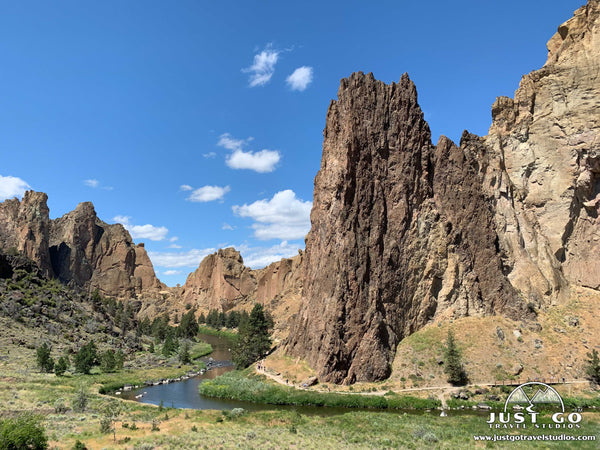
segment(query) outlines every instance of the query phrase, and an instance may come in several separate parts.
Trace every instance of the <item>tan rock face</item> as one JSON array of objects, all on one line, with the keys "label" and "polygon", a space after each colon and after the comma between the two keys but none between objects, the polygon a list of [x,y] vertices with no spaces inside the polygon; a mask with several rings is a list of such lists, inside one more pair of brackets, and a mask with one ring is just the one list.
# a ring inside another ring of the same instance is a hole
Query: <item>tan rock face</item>
[{"label": "tan rock face", "polygon": [[120,224],[110,225],[99,220],[91,203],[82,203],[73,211],[56,220],[50,220],[46,194],[28,191],[21,202],[16,199],[8,200],[0,204],[0,248],[7,250],[13,247],[35,262],[43,272],[62,281],[84,289],[99,289],[103,294],[118,297],[130,297],[143,293],[158,291],[165,287],[156,277],[151,263],[142,244],[137,246],[133,243],[129,234]]},{"label": "tan rock face", "polygon": [[493,160],[488,169],[484,186],[496,199],[494,220],[500,232],[500,245],[514,262],[509,277],[513,284],[539,303],[545,298],[557,299],[569,282],[596,289],[600,287],[600,229],[597,218],[600,201],[600,82],[597,77],[600,70],[600,3],[593,0],[577,11],[573,18],[562,25],[548,43],[549,57],[544,67],[523,77],[514,99],[500,98],[492,106],[493,122],[484,143]]},{"label": "tan rock face", "polygon": [[269,309],[272,303],[288,296],[299,295],[301,285],[302,251],[298,256],[273,263],[263,269],[253,270],[245,266],[239,252],[233,248],[226,248],[206,257],[195,271],[189,275],[181,291],[180,297],[184,303],[189,303],[201,311],[215,310],[226,311],[238,307],[245,309],[251,309],[253,304],[258,302],[264,305]]},{"label": "tan rock face", "polygon": [[53,275],[48,248],[48,239],[50,223],[49,212],[47,205],[47,195],[39,192],[27,191],[24,196],[22,201],[15,199],[10,199],[0,203],[0,248],[6,250],[15,249],[37,263],[44,274],[48,276]]},{"label": "tan rock face", "polygon": [[571,284],[600,288],[600,230],[597,220],[600,201],[600,81],[599,1],[591,0],[549,41],[549,61],[543,68],[524,77],[514,99],[499,98],[492,107],[493,123],[486,139],[465,133],[459,148],[443,136],[435,147],[417,102],[416,89],[405,74],[398,84],[386,85],[360,73],[342,81],[337,100],[330,105],[325,128],[321,168],[315,180],[312,227],[307,239],[303,278],[304,303],[294,323],[285,351],[306,359],[326,381],[347,382],[387,378],[397,343],[403,338],[436,318],[502,314],[518,320],[532,316],[530,303],[547,308]]},{"label": "tan rock face", "polygon": [[75,210],[53,221],[51,225],[50,242],[50,252],[55,275],[64,282],[72,282],[78,286],[88,286],[92,289],[98,288],[103,294],[123,297],[131,297],[144,292],[157,291],[165,287],[156,277],[151,263],[142,244],[136,246],[123,226],[119,224],[109,225],[98,219],[92,203],[80,203]]},{"label": "tan rock face", "polygon": [[226,248],[204,258],[197,269],[188,276],[182,290],[181,296],[184,302],[190,303],[200,309],[226,311],[230,309],[237,303],[256,293],[256,278],[249,267],[244,266],[240,253],[233,248]]}]

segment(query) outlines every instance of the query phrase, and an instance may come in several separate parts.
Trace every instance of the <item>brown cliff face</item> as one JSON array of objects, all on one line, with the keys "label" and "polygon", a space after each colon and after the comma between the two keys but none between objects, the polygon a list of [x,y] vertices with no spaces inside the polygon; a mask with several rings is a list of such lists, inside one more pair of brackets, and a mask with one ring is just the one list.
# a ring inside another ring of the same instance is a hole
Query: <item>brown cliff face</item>
[{"label": "brown cliff face", "polygon": [[49,276],[53,275],[50,259],[48,238],[50,225],[49,210],[47,206],[47,194],[27,190],[21,202],[17,199],[10,199],[0,203],[0,248],[5,250],[14,249],[33,261],[37,262],[44,275]]},{"label": "brown cliff face", "polygon": [[415,85],[404,74],[398,84],[386,85],[371,76],[358,73],[342,81],[337,100],[330,105],[324,136],[322,165],[315,181],[314,201],[311,216],[312,228],[307,237],[303,295],[306,301],[291,331],[286,351],[307,359],[325,381],[348,382],[382,379],[388,376],[396,345],[402,339],[441,314],[460,316],[503,313],[515,316],[524,309],[522,300],[503,275],[492,211],[482,190],[481,155],[469,146],[478,139],[465,134],[465,148],[459,148],[444,137],[433,147],[429,128],[418,105]]},{"label": "brown cliff face", "polygon": [[204,258],[197,269],[188,276],[182,290],[181,296],[184,302],[190,303],[200,309],[226,311],[232,308],[237,303],[252,295],[256,290],[256,278],[251,269],[245,266],[240,253],[233,248],[225,248]]},{"label": "brown cliff face", "polygon": [[396,84],[388,86],[360,73],[342,81],[338,96],[328,109],[321,168],[316,178],[311,230],[307,238],[303,296],[306,302],[294,323],[286,348],[287,352],[305,358],[326,381],[347,383],[387,378],[397,343],[404,337],[436,318],[502,314],[517,320],[532,317],[534,308],[547,308],[567,296],[570,284],[600,290],[600,218],[600,82],[600,6],[597,0],[591,0],[548,42],[549,59],[543,68],[524,77],[514,99],[500,97],[492,107],[493,122],[487,137],[481,138],[465,133],[459,148],[443,136],[435,147],[431,144],[429,129],[418,106],[416,90],[406,75]]},{"label": "brown cliff face", "polygon": [[130,235],[120,224],[110,225],[99,220],[91,203],[81,203],[74,211],[54,220],[50,220],[46,194],[28,191],[21,202],[16,198],[0,203],[0,248],[6,250],[14,248],[36,263],[42,272],[74,286],[88,290],[97,288],[105,295],[120,297],[130,297],[163,289],[164,285],[156,278],[152,265],[142,244],[136,246],[132,241]]},{"label": "brown cliff face", "polygon": [[228,311],[233,309],[250,311],[255,303],[262,303],[268,311],[272,313],[275,321],[275,334],[277,338],[286,337],[289,331],[291,317],[299,311],[302,280],[303,251],[293,258],[285,258],[262,269],[253,270],[245,266],[240,253],[233,248],[226,248],[206,257],[195,271],[189,275],[179,295],[179,300],[173,302],[167,306],[180,314],[186,311],[185,307],[191,305],[201,312],[206,312],[210,310]]}]

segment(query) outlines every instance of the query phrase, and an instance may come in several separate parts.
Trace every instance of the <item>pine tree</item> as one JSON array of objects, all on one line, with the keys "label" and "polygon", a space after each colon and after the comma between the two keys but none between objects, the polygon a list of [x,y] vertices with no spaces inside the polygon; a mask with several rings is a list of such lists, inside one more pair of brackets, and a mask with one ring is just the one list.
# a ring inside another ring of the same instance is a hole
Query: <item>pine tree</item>
[{"label": "pine tree", "polygon": [[587,354],[588,359],[585,371],[591,381],[597,384],[600,384],[600,360],[598,352],[596,349],[593,349],[592,352]]},{"label": "pine tree", "polygon": [[57,376],[61,376],[65,373],[68,368],[69,364],[67,359],[65,356],[61,356],[58,360],[54,367],[54,371]]},{"label": "pine tree", "polygon": [[444,373],[448,376],[447,381],[454,385],[464,385],[468,382],[468,377],[463,367],[462,356],[460,351],[457,346],[454,333],[449,329],[446,343],[445,354],[445,361]]},{"label": "pine tree", "polygon": [[75,356],[74,364],[77,371],[85,374],[89,374],[91,369],[97,362],[97,350],[94,342],[90,341],[89,343],[83,346]]},{"label": "pine tree", "polygon": [[270,330],[273,326],[273,322],[269,315],[265,313],[261,304],[256,304],[249,316],[242,316],[242,321],[239,326],[238,340],[232,351],[233,361],[238,369],[244,368],[255,362],[265,356],[266,352],[271,348],[272,342],[270,335]]},{"label": "pine tree", "polygon": [[51,347],[45,342],[37,349],[36,353],[37,363],[40,369],[44,372],[51,373],[54,368],[54,361],[51,355]]},{"label": "pine tree", "polygon": [[108,349],[101,355],[100,362],[100,367],[103,372],[107,373],[115,371],[116,364],[115,353],[113,349]]},{"label": "pine tree", "polygon": [[190,353],[190,345],[188,341],[186,339],[181,346],[179,354],[179,358],[181,363],[184,364],[188,364],[191,362]]}]

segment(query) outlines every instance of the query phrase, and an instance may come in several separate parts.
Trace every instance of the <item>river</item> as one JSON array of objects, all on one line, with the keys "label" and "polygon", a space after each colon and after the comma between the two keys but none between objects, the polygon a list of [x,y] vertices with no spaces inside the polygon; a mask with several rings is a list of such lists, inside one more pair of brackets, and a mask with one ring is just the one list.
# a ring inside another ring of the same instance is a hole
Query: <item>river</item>
[{"label": "river", "polygon": [[[199,384],[206,380],[212,379],[234,369],[233,364],[222,367],[215,367],[201,375],[186,380],[153,386],[146,386],[135,390],[121,393],[122,398],[148,404],[160,405],[161,401],[165,407],[192,409],[232,410],[236,408],[243,408],[250,411],[271,410],[293,410],[303,414],[334,415],[346,413],[350,410],[346,408],[318,407],[312,406],[267,405],[231,400],[211,398],[200,395],[198,389]],[[201,359],[206,362],[212,361],[230,361],[230,354],[231,342],[225,338],[201,334],[199,339],[208,343],[213,347],[213,353]],[[430,412],[420,411],[410,411],[411,414],[430,414],[438,416],[440,412],[435,410]],[[381,413],[399,413],[382,409]],[[135,398],[141,394],[141,398]]]}]

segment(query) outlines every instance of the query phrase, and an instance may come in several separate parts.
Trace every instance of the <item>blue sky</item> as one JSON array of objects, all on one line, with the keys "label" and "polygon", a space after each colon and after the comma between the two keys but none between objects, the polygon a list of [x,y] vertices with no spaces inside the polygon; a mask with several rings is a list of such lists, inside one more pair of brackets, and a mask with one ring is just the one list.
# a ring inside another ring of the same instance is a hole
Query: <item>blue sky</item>
[{"label": "blue sky", "polygon": [[82,201],[92,201],[101,220],[125,223],[137,243],[144,242],[161,280],[172,286],[183,281],[205,255],[225,246],[236,246],[250,266],[257,268],[302,249],[308,227],[314,177],[319,167],[325,115],[330,101],[336,97],[340,79],[356,71],[370,72],[385,82],[397,81],[405,71],[417,85],[419,101],[436,141],[441,133],[457,141],[464,129],[485,136],[491,120],[490,108],[497,95],[512,96],[522,75],[545,64],[546,42],[584,0],[496,0],[340,2],[230,1],[10,1],[0,1],[0,199],[21,195],[26,187],[48,193],[51,217],[60,217]]}]

